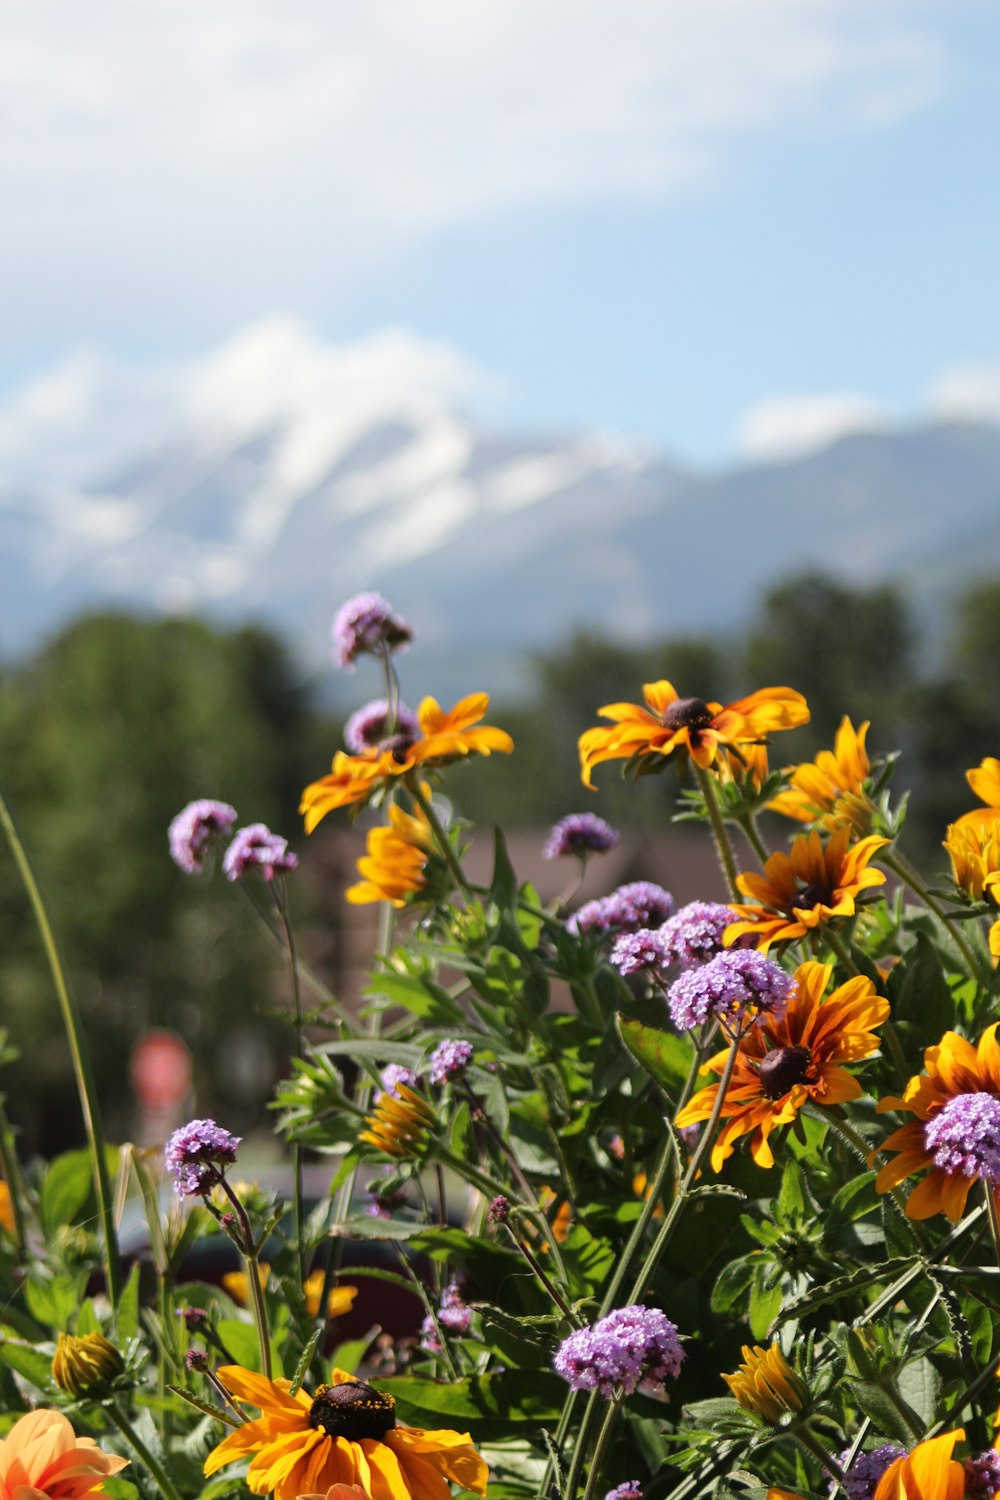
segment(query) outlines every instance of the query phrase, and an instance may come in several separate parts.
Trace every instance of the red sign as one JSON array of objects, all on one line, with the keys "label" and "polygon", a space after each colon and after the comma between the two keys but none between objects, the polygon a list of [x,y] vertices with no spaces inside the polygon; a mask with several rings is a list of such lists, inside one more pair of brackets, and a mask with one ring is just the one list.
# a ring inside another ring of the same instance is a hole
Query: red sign
[{"label": "red sign", "polygon": [[148,1109],[167,1110],[180,1104],[190,1091],[192,1079],[191,1054],[186,1044],[174,1033],[159,1028],[147,1032],[139,1039],[133,1049],[130,1062],[130,1075],[133,1088],[142,1104]]}]

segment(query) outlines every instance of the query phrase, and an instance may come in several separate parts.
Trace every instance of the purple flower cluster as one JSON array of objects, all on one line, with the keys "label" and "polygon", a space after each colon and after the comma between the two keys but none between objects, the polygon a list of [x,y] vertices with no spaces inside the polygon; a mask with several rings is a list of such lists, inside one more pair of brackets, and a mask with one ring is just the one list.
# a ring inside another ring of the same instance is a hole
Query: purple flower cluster
[{"label": "purple flower cluster", "polygon": [[[460,1336],[468,1333],[472,1318],[472,1310],[464,1301],[459,1283],[453,1279],[444,1289],[441,1296],[437,1318],[437,1325]],[[434,1318],[428,1313],[421,1326],[421,1347],[433,1353],[440,1353],[442,1347],[437,1335]]]},{"label": "purple flower cluster", "polygon": [[358,755],[389,742],[394,745],[403,740],[410,744],[420,736],[419,722],[415,713],[400,701],[396,706],[396,724],[391,736],[389,732],[390,706],[385,698],[369,702],[352,714],[345,724],[343,734],[346,747],[353,754]]},{"label": "purple flower cluster", "polygon": [[229,880],[234,881],[253,871],[259,871],[268,883],[277,876],[297,869],[298,857],[288,849],[287,840],[273,833],[262,823],[247,825],[235,834],[223,857],[223,867]]},{"label": "purple flower cluster", "polygon": [[993,1497],[1000,1489],[1000,1454],[994,1448],[965,1461],[964,1466],[966,1477],[965,1496],[974,1496]]},{"label": "purple flower cluster", "polygon": [[587,854],[608,851],[619,842],[620,834],[600,817],[590,812],[567,815],[553,826],[543,850],[543,857],[549,860],[571,855],[586,859]]},{"label": "purple flower cluster", "polygon": [[399,1097],[399,1088],[401,1084],[411,1088],[416,1083],[416,1077],[412,1069],[402,1064],[390,1063],[382,1071],[380,1076],[381,1090],[382,1094],[394,1097]]},{"label": "purple flower cluster", "polygon": [[167,1168],[174,1173],[177,1192],[183,1195],[204,1195],[219,1181],[222,1169],[236,1161],[237,1148],[242,1138],[234,1136],[210,1119],[192,1121],[173,1132],[165,1147],[165,1160]]},{"label": "purple flower cluster", "polygon": [[636,932],[642,929],[659,928],[674,911],[673,897],[663,888],[651,882],[639,881],[621,886],[609,896],[585,903],[567,922],[567,929],[577,935],[588,934],[600,935],[610,932]]},{"label": "purple flower cluster", "polygon": [[1000,1099],[987,1092],[971,1092],[958,1095],[948,1101],[924,1126],[925,1147],[934,1154],[934,1164],[948,1174],[983,1178],[994,1186],[1000,1186]]},{"label": "purple flower cluster", "polygon": [[446,1039],[436,1047],[429,1060],[428,1075],[432,1083],[441,1084],[460,1075],[468,1065],[473,1055],[473,1045],[467,1041]]},{"label": "purple flower cluster", "polygon": [[629,1480],[606,1493],[604,1500],[642,1500],[643,1493],[639,1480]]},{"label": "purple flower cluster", "polygon": [[684,906],[662,926],[661,935],[668,950],[670,959],[684,969],[692,968],[709,961],[725,951],[722,938],[725,928],[735,920],[735,914],[730,907],[717,903],[695,901]]},{"label": "purple flower cluster", "polygon": [[[858,1453],[845,1473],[843,1491],[848,1500],[872,1500],[879,1481],[894,1461],[907,1451],[898,1444],[889,1442],[868,1453]],[[845,1463],[850,1454],[849,1448],[840,1455],[841,1466]]]},{"label": "purple flower cluster", "polygon": [[733,1031],[739,1031],[761,1013],[778,1017],[784,1012],[794,981],[774,962],[755,950],[727,950],[706,964],[683,974],[671,985],[667,998],[672,1019],[679,1030],[691,1030],[701,1025],[712,1015]]},{"label": "purple flower cluster", "polygon": [[597,1390],[609,1399],[618,1387],[630,1395],[640,1384],[660,1388],[667,1377],[677,1377],[685,1355],[678,1338],[677,1328],[660,1310],[636,1304],[616,1310],[590,1327],[577,1330],[562,1342],[554,1358],[553,1366],[574,1390]]},{"label": "purple flower cluster", "polygon": [[403,619],[395,614],[389,604],[377,593],[365,592],[347,601],[336,614],[332,628],[332,640],[336,665],[351,669],[358,655],[377,652],[384,647],[391,651],[408,644],[413,636],[412,629]]},{"label": "purple flower cluster", "polygon": [[639,973],[661,974],[669,965],[670,959],[663,937],[664,929],[653,930],[645,928],[633,933],[624,933],[616,938],[610,957],[611,964],[624,976]]},{"label": "purple flower cluster", "polygon": [[176,864],[186,873],[193,874],[201,872],[208,849],[212,844],[224,841],[230,834],[238,816],[235,808],[223,802],[212,799],[199,799],[188,804],[170,823],[168,832],[170,853]]}]

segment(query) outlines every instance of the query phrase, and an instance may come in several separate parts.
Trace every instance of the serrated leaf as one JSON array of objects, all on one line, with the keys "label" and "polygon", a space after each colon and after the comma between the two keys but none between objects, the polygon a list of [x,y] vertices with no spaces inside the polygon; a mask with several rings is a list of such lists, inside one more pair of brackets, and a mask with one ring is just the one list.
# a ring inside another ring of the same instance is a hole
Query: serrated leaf
[{"label": "serrated leaf", "polygon": [[770,1285],[769,1267],[767,1262],[761,1262],[755,1267],[751,1284],[749,1304],[749,1320],[752,1333],[756,1339],[765,1339],[781,1311],[783,1298],[780,1282]]},{"label": "serrated leaf", "polygon": [[322,1322],[314,1331],[304,1348],[295,1369],[289,1391],[289,1396],[294,1396],[300,1387],[309,1368],[313,1355],[320,1340],[326,1331]]},{"label": "serrated leaf", "polygon": [[383,1219],[365,1216],[366,1217],[353,1217],[331,1227],[329,1237],[356,1240],[406,1240],[426,1230],[427,1226],[412,1221],[396,1219]]},{"label": "serrated leaf", "polygon": [[905,1272],[912,1270],[920,1264],[918,1257],[889,1259],[872,1267],[860,1267],[852,1272],[824,1283],[812,1289],[804,1296],[790,1303],[782,1310],[777,1322],[782,1323],[791,1318],[800,1318],[809,1311],[853,1292],[881,1282],[891,1281]]},{"label": "serrated leaf", "polygon": [[627,1017],[618,1011],[616,1022],[619,1035],[626,1048],[672,1100],[678,1098],[688,1075],[693,1054],[690,1043],[676,1035]]},{"label": "serrated leaf", "polygon": [[852,1380],[850,1384],[851,1394],[866,1416],[870,1418],[879,1432],[890,1438],[894,1438],[908,1448],[922,1435],[923,1429],[916,1414],[908,1409],[902,1397],[890,1397],[885,1390],[874,1382]]}]

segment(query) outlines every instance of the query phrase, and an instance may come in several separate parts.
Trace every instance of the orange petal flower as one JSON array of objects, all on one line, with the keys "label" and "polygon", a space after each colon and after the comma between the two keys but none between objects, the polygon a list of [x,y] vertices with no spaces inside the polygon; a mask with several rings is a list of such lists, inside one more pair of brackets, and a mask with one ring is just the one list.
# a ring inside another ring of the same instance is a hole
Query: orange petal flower
[{"label": "orange petal flower", "polygon": [[[890,1006],[865,976],[854,977],[823,998],[833,974],[832,966],[810,961],[797,968],[794,988],[783,1017],[770,1018],[752,1029],[740,1043],[733,1075],[720,1113],[723,1123],[712,1150],[711,1165],[718,1172],[742,1136],[750,1134],[751,1155],[758,1166],[771,1167],[774,1160],[768,1138],[776,1127],[791,1123],[808,1100],[827,1107],[860,1097],[862,1087],[843,1065],[860,1061],[876,1051],[880,1042],[873,1030],[889,1017]],[[698,1092],[678,1114],[675,1124],[680,1129],[710,1118],[720,1084],[712,1084]],[[708,1060],[705,1069],[722,1075],[728,1056],[728,1049]]]},{"label": "orange petal flower", "polygon": [[962,1217],[972,1185],[981,1178],[992,1184],[994,1199],[1000,1207],[1000,1054],[996,1022],[983,1032],[977,1047],[952,1031],[945,1033],[940,1043],[925,1050],[924,1072],[910,1079],[901,1098],[887,1097],[879,1101],[878,1112],[905,1111],[917,1117],[888,1136],[881,1149],[897,1155],[880,1170],[875,1184],[878,1192],[887,1192],[913,1173],[928,1173],[908,1195],[906,1215],[919,1221],[942,1211],[954,1222]]},{"label": "orange petal flower", "polygon": [[846,821],[858,832],[868,833],[871,826],[871,806],[863,791],[871,768],[864,742],[870,725],[867,720],[856,731],[849,717],[844,716],[837,732],[833,751],[821,750],[815,760],[792,767],[790,786],[767,804],[770,809],[801,822],[819,822],[830,831]]},{"label": "orange petal flower", "polygon": [[704,770],[714,762],[720,747],[758,742],[774,731],[794,728],[809,721],[809,710],[802,695],[787,687],[766,688],[728,705],[680,696],[671,682],[663,680],[642,687],[646,707],[627,703],[608,704],[597,711],[601,716],[614,721],[611,729],[599,726],[585,732],[578,740],[583,783],[591,788],[593,767],[610,759],[631,759],[634,755],[666,757],[676,750],[685,751]]},{"label": "orange petal flower", "polygon": [[956,826],[978,827],[1000,819],[1000,760],[992,756],[983,759],[978,768],[966,771],[966,778],[975,793],[986,806],[974,809],[958,818]]},{"label": "orange petal flower", "polygon": [[252,1455],[246,1482],[253,1494],[274,1494],[277,1500],[294,1500],[303,1495],[328,1492],[332,1486],[356,1486],[371,1500],[450,1500],[449,1480],[479,1495],[486,1495],[487,1465],[472,1448],[470,1435],[445,1429],[429,1431],[396,1425],[393,1399],[336,1368],[331,1373],[331,1384],[319,1387],[313,1397],[301,1388],[292,1396],[288,1379],[273,1381],[238,1366],[225,1366],[217,1374],[231,1394],[260,1410],[260,1417],[234,1430],[209,1454],[203,1469],[206,1477],[239,1458]]},{"label": "orange petal flower", "polygon": [[885,873],[867,867],[870,860],[889,840],[872,835],[850,845],[851,828],[842,823],[824,846],[817,830],[795,838],[788,855],[776,851],[765,863],[763,875],[749,873],[737,877],[739,891],[754,898],[756,905],[731,903],[737,919],[725,929],[724,940],[729,945],[746,933],[753,937],[759,950],[765,953],[772,944],[798,938],[834,919],[855,915],[857,898],[862,891],[885,883]]},{"label": "orange petal flower", "polygon": [[954,1446],[966,1435],[962,1428],[919,1443],[911,1453],[896,1459],[879,1481],[872,1500],[961,1500],[966,1492],[966,1476],[964,1466],[952,1457]]},{"label": "orange petal flower", "polygon": [[429,824],[419,808],[415,815],[409,815],[395,804],[389,810],[390,826],[380,826],[369,831],[366,844],[367,854],[356,862],[359,873],[366,878],[345,890],[347,902],[361,904],[385,900],[397,907],[403,906],[407,896],[421,890],[427,883],[423,873],[433,844],[433,835]]},{"label": "orange petal flower", "polygon": [[127,1467],[128,1460],[101,1451],[93,1439],[76,1435],[70,1421],[56,1409],[40,1408],[18,1419],[5,1437],[0,1439],[0,1497],[30,1496],[32,1500],[47,1496],[52,1500],[78,1500],[82,1497],[106,1495],[102,1481]]},{"label": "orange petal flower", "polygon": [[944,844],[952,865],[955,884],[975,900],[991,900],[1000,906],[1000,808],[982,810],[989,818],[967,821],[970,815],[949,826]]},{"label": "orange petal flower", "polygon": [[389,1156],[400,1159],[418,1155],[423,1147],[428,1131],[436,1125],[436,1118],[430,1105],[418,1094],[405,1084],[399,1083],[395,1094],[384,1092],[379,1095],[371,1112],[365,1119],[366,1129],[358,1138]]}]

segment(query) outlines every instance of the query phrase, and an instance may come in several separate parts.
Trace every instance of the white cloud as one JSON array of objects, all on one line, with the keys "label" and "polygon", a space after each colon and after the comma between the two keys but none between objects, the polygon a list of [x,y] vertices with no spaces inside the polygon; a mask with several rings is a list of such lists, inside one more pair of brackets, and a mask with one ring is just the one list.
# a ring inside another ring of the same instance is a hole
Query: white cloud
[{"label": "white cloud", "polygon": [[929,404],[933,415],[946,420],[966,420],[1000,424],[1000,360],[958,363],[944,372],[931,388]]},{"label": "white cloud", "polygon": [[853,392],[820,395],[771,397],[754,404],[743,417],[737,429],[736,442],[742,457],[755,462],[783,461],[823,448],[848,432],[880,430],[894,425],[895,418],[888,407],[865,396]]}]

